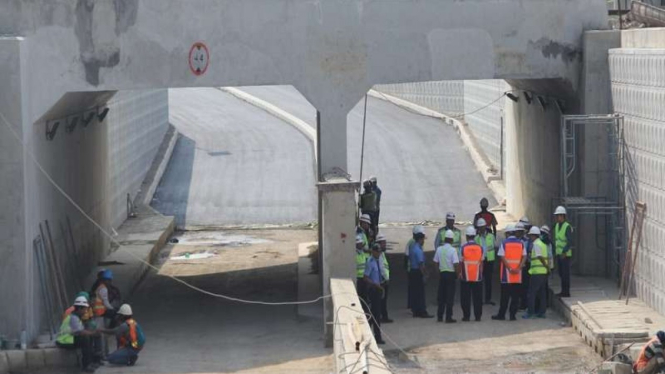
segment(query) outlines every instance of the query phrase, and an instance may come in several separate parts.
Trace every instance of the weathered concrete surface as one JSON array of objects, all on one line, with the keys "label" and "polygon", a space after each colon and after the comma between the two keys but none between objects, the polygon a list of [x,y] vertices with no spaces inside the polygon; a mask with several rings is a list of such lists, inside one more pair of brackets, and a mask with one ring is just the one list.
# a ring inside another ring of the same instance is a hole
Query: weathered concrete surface
[{"label": "weathered concrete surface", "polygon": [[[460,221],[471,220],[478,209],[479,200],[484,196],[492,200],[492,194],[484,183],[453,127],[437,119],[424,116],[408,111],[384,100],[368,97],[363,179],[375,175],[384,194],[380,218],[381,222],[409,222],[426,220],[443,221],[447,211],[455,211]],[[264,87],[241,87],[242,90],[288,111],[314,127],[316,123],[316,110],[294,88],[286,86]],[[349,172],[354,179],[359,179],[362,132],[363,104],[361,100],[348,115],[347,143],[348,148]]]},{"label": "weathered concrete surface", "polygon": [[181,132],[171,160],[157,190],[152,205],[162,213],[176,216],[178,226],[305,223],[316,220],[316,198],[312,144],[297,130],[264,112],[222,91],[211,89],[180,89],[170,91],[171,123]]}]

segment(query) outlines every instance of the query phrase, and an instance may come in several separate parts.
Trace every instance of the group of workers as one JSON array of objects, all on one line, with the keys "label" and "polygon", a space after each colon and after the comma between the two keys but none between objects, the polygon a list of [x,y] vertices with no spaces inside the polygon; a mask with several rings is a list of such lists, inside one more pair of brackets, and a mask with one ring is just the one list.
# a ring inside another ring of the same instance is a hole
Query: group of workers
[{"label": "group of workers", "polygon": [[[505,229],[505,240],[497,241],[497,221],[493,213],[488,210],[488,200],[484,197],[480,202],[481,209],[474,217],[473,224],[462,231],[455,226],[455,213],[447,213],[445,226],[439,229],[434,239],[435,252],[433,261],[439,273],[437,322],[454,323],[453,308],[458,282],[463,315],[462,321],[470,321],[472,309],[475,321],[481,321],[483,304],[496,305],[492,300],[492,285],[495,263],[498,263],[501,294],[498,314],[492,316],[492,320],[506,320],[506,312],[510,321],[516,321],[518,310],[527,310],[522,319],[544,318],[548,302],[548,279],[556,264],[561,281],[561,291],[557,296],[570,298],[570,262],[572,255],[572,227],[566,219],[566,209],[560,205],[554,212],[553,236],[548,226],[533,226],[526,216],[515,224],[508,224]],[[393,322],[388,316],[387,304],[390,275],[390,267],[386,254],[386,237],[378,231],[378,207],[365,202],[380,201],[380,190],[376,191],[376,179],[364,181],[365,192],[360,197],[361,214],[356,234],[356,264],[357,290],[378,344],[383,344],[380,324]],[[413,229],[412,236],[406,246],[404,260],[408,275],[407,306],[411,311],[414,318],[434,318],[427,310],[425,299],[425,281],[428,274],[424,251],[426,237],[424,226],[416,225]],[[367,195],[375,194],[376,199]]]},{"label": "group of workers", "polygon": [[[131,305],[121,303],[121,295],[117,288],[113,286],[113,274],[111,270],[102,270],[97,273],[97,278],[90,292],[81,291],[76,295],[73,305],[64,312],[62,322],[56,340],[56,346],[65,349],[79,349],[81,353],[81,367],[84,372],[93,372],[106,361],[113,365],[133,366],[138,359],[138,355],[145,343],[145,336],[142,329],[133,317]],[[118,348],[108,356],[105,335],[115,335]]]}]

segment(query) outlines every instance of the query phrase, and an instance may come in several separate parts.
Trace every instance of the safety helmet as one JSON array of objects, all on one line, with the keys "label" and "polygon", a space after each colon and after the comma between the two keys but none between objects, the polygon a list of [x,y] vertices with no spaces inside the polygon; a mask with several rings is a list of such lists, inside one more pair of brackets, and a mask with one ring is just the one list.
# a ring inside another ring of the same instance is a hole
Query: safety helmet
[{"label": "safety helmet", "polygon": [[504,230],[507,233],[511,233],[515,231],[515,225],[511,223],[507,224]]},{"label": "safety helmet", "polygon": [[101,279],[110,280],[114,279],[113,278],[113,274],[111,270],[105,270],[102,274]]},{"label": "safety helmet", "polygon": [[519,222],[515,224],[515,231],[525,231],[525,227],[523,223],[521,222]]},{"label": "safety helmet", "polygon": [[554,215],[566,215],[567,213],[565,207],[561,206],[557,206],[554,212]]},{"label": "safety helmet", "polygon": [[90,296],[88,292],[85,291],[81,291],[77,293],[75,297],[77,298],[79,297],[83,297],[87,300],[90,300]]},{"label": "safety helmet", "polygon": [[129,304],[123,304],[119,309],[117,313],[117,314],[125,316],[129,316],[133,315],[131,307]]},{"label": "safety helmet", "polygon": [[487,208],[489,203],[488,202],[487,198],[483,197],[480,201],[480,206],[484,208]]},{"label": "safety helmet", "polygon": [[541,233],[540,229],[536,226],[532,226],[529,231],[528,234],[531,235],[540,235]]},{"label": "safety helmet", "polygon": [[446,230],[445,234],[445,238],[448,239],[454,239],[454,234],[452,230]]},{"label": "safety helmet", "polygon": [[356,239],[355,243],[358,244],[364,244],[364,241],[361,235],[357,235],[356,238]]},{"label": "safety helmet", "polygon": [[375,183],[377,182],[377,178],[375,176],[371,176],[369,179],[369,180],[371,183]]},{"label": "safety helmet", "polygon": [[518,221],[524,224],[525,226],[530,225],[530,221],[528,217],[526,216],[524,216]]},{"label": "safety helmet", "polygon": [[386,238],[384,234],[380,233],[379,233],[376,238],[375,241],[378,242],[382,241],[386,241]]},{"label": "safety helmet", "polygon": [[479,218],[476,222],[476,226],[479,227],[483,227],[487,226],[487,225],[486,221],[482,218]]},{"label": "safety helmet", "polygon": [[468,226],[466,229],[466,236],[475,236],[476,234],[476,229],[472,226]]},{"label": "safety helmet", "polygon": [[359,220],[361,221],[359,222],[364,222],[370,224],[371,224],[371,217],[367,214],[362,214]]},{"label": "safety helmet", "polygon": [[547,225],[543,225],[540,229],[541,233],[545,233],[549,235],[550,233],[550,229]]},{"label": "safety helmet", "polygon": [[76,298],[74,302],[74,306],[87,307],[89,307],[89,304],[86,298],[82,296],[80,296]]},{"label": "safety helmet", "polygon": [[413,235],[420,234],[424,234],[425,232],[424,227],[421,225],[415,225],[413,228],[412,233]]},{"label": "safety helmet", "polygon": [[454,213],[450,212],[449,211],[446,215],[446,220],[455,220],[455,218],[456,218]]},{"label": "safety helmet", "polygon": [[363,186],[365,186],[366,187],[371,185],[371,181],[368,179],[367,179],[363,181]]}]

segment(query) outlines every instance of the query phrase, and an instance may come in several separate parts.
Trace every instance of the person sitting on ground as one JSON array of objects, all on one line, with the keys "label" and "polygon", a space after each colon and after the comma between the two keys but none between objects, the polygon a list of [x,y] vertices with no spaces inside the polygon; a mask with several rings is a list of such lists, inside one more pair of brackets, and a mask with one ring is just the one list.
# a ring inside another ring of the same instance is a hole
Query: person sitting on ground
[{"label": "person sitting on ground", "polygon": [[134,319],[132,310],[130,304],[123,304],[117,312],[117,318],[119,323],[117,327],[113,329],[100,329],[99,331],[105,334],[115,335],[117,341],[118,349],[108,356],[108,363],[115,365],[121,365],[132,366],[138,361],[138,355],[145,343],[145,336],[141,327]]},{"label": "person sitting on ground", "polygon": [[658,331],[655,337],[654,337],[644,346],[639,355],[638,358],[633,365],[633,372],[637,374],[654,374],[665,371],[665,356],[663,348],[665,341],[665,331]]},{"label": "person sitting on ground", "polygon": [[92,338],[100,334],[95,330],[86,330],[82,319],[90,307],[88,302],[84,296],[80,296],[75,299],[73,309],[70,313],[65,313],[59,332],[56,339],[56,344],[59,348],[68,349],[81,349],[81,366],[83,371],[93,373],[99,365],[99,358],[93,357]]}]

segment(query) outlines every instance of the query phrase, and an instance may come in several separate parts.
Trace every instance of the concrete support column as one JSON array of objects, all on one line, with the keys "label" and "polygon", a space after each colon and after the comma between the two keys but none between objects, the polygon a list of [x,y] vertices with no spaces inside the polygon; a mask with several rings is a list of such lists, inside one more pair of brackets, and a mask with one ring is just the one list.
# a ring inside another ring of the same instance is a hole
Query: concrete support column
[{"label": "concrete support column", "polygon": [[[359,187],[359,182],[354,182],[342,177],[333,177],[318,184],[322,200],[322,223],[322,245],[321,249],[323,260],[322,272],[323,284],[323,295],[330,295],[330,278],[355,279],[354,254],[355,241],[356,191]],[[326,298],[324,302],[324,330],[327,346],[331,346],[334,326],[330,324],[334,319],[333,303],[331,298]]]},{"label": "concrete support column", "polygon": [[319,181],[323,181],[326,174],[336,174],[340,175],[347,172],[347,115],[348,111],[338,109],[336,110],[329,110],[319,111],[318,116],[318,147]]},{"label": "concrete support column", "polygon": [[[26,158],[22,147],[14,134],[24,139],[23,124],[24,120],[25,96],[23,75],[26,58],[23,37],[0,37],[0,101],[0,182],[0,190],[3,194],[0,198],[0,236],[2,240],[0,247],[0,302],[0,331],[11,339],[17,338],[21,329],[36,330],[35,326],[28,326],[34,317],[33,312],[26,304],[30,299],[27,285],[29,281],[28,262],[29,257],[25,225],[26,210],[25,189],[25,166]],[[7,129],[8,123],[12,130]]]}]

